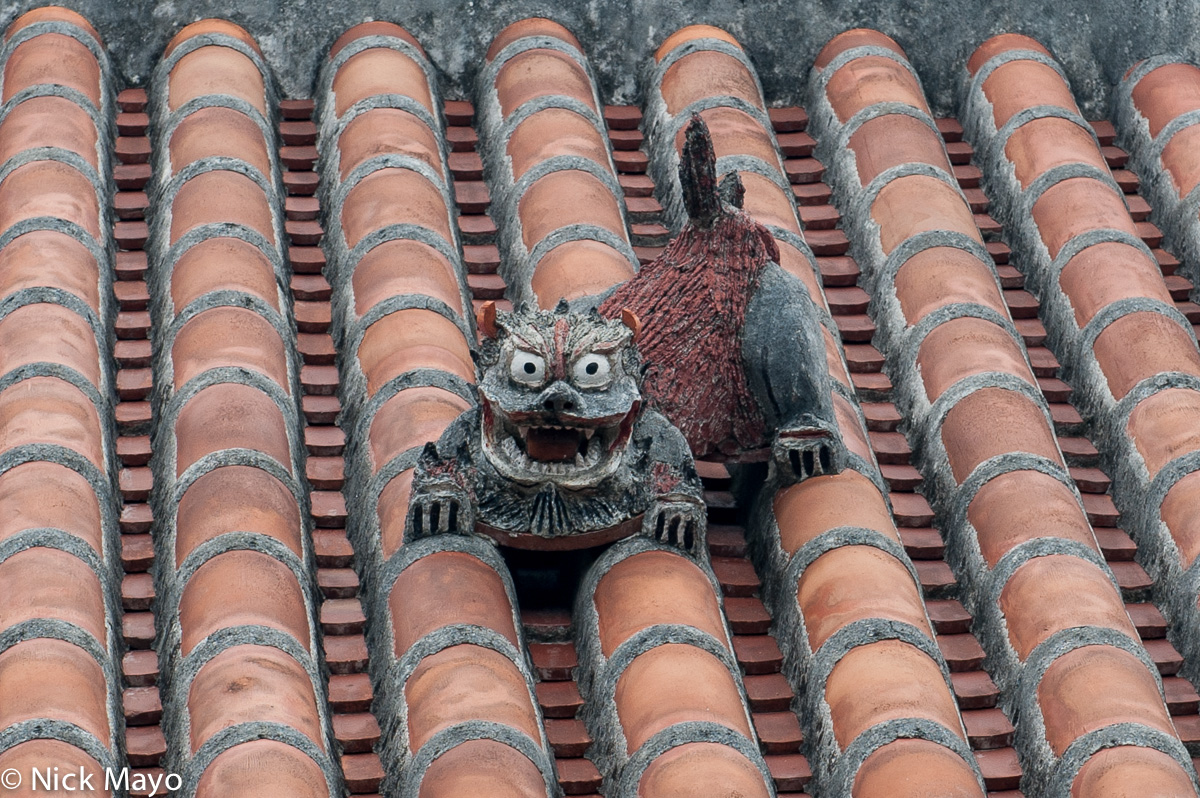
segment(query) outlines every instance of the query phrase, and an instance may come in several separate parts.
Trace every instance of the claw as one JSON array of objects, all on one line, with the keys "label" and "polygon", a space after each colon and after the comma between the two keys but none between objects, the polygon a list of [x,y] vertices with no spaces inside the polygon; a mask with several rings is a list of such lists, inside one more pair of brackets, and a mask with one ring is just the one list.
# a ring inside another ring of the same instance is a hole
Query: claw
[{"label": "claw", "polygon": [[777,466],[796,482],[801,482],[811,477],[836,474],[844,469],[844,451],[837,437],[822,430],[808,429],[783,431],[777,439],[774,448],[774,453]]},{"label": "claw", "polygon": [[693,557],[698,556],[703,546],[704,515],[705,511],[702,502],[688,500],[660,500],[647,514],[643,529],[643,534],[661,543],[677,547]]}]

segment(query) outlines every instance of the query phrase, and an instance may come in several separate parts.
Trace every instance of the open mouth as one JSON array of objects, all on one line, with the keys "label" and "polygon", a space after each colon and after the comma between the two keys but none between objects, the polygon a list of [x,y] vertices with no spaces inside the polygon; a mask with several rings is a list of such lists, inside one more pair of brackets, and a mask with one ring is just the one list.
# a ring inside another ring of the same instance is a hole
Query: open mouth
[{"label": "open mouth", "polygon": [[549,477],[557,477],[580,483],[591,483],[608,475],[618,464],[628,441],[634,415],[633,411],[609,424],[563,423],[550,423],[532,419],[515,420],[499,412],[488,413],[491,423],[485,423],[484,447],[493,463],[510,478],[528,482],[542,481]]}]

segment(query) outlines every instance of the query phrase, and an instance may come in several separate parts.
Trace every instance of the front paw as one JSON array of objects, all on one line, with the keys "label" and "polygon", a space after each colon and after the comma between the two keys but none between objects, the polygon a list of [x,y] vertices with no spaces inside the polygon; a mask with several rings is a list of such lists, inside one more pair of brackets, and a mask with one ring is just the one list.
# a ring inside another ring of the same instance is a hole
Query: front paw
[{"label": "front paw", "polygon": [[703,502],[689,497],[673,496],[657,499],[645,515],[643,526],[643,534],[662,543],[678,547],[693,557],[699,556],[704,549],[705,539],[706,512]]},{"label": "front paw", "polygon": [[474,526],[470,504],[464,492],[455,488],[429,489],[418,492],[411,499],[407,518],[405,539],[411,541],[435,535],[449,533],[465,534],[470,532]]},{"label": "front paw", "polygon": [[846,456],[843,444],[836,435],[820,428],[795,428],[780,431],[772,447],[772,453],[777,471],[787,477],[788,481],[801,482],[813,476],[837,474],[846,468]]}]

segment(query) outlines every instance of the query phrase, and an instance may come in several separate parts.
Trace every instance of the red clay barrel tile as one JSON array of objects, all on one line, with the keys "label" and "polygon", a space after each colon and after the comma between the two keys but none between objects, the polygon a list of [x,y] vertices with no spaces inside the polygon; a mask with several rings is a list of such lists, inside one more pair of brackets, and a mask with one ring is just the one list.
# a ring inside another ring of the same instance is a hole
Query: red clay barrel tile
[{"label": "red clay barrel tile", "polygon": [[461,288],[456,266],[427,244],[409,240],[396,240],[383,243],[371,249],[359,262],[351,278],[354,292],[356,314],[361,317],[376,305],[393,296],[408,294],[421,294],[439,299],[458,312],[463,312]]},{"label": "red clay barrel tile", "polygon": [[994,70],[983,83],[983,92],[992,104],[992,113],[997,127],[1001,127],[1020,110],[1035,105],[1053,105],[1070,110],[1077,110],[1070,90],[1056,71],[1047,65],[1031,60],[1016,60],[1001,65]]},{"label": "red clay barrel tile", "polygon": [[793,553],[806,543],[827,530],[843,526],[850,526],[871,529],[900,541],[884,499],[877,491],[871,492],[872,485],[864,476],[854,471],[846,471],[838,475],[815,477],[780,491],[774,499],[774,512],[780,526],[781,544],[786,552]]},{"label": "red clay barrel tile", "polygon": [[1126,723],[1144,724],[1172,736],[1174,729],[1160,697],[1158,683],[1142,662],[1128,652],[1106,646],[1084,646],[1063,654],[1048,667],[1038,687],[1039,703],[1043,706],[1047,740],[1060,757],[1072,742],[1083,735],[1115,724]]},{"label": "red clay barrel tile", "polygon": [[0,294],[7,296],[23,289],[43,286],[60,288],[78,297],[93,310],[100,311],[99,267],[93,256],[81,242],[63,233],[49,230],[28,232],[16,238],[0,251]]},{"label": "red clay barrel tile", "polygon": [[719,640],[725,640],[725,630],[720,607],[712,585],[700,568],[678,556],[662,551],[653,551],[626,558],[611,568],[599,582],[592,596],[599,616],[600,644],[605,657],[635,633],[656,623],[674,623],[685,624],[710,633]]},{"label": "red clay barrel tile", "polygon": [[[162,674],[166,729],[190,729],[189,740],[167,736],[168,754],[185,763],[203,749],[218,746],[199,777],[198,795],[246,795],[265,784],[300,795],[328,795],[341,789],[331,757],[324,686],[307,654],[313,647],[315,584],[303,570],[313,550],[294,485],[285,483],[299,461],[298,409],[289,396],[298,366],[294,341],[281,339],[277,325],[290,326],[278,286],[287,284],[281,242],[282,199],[273,182],[278,171],[275,142],[264,140],[262,128],[242,112],[213,105],[220,94],[242,99],[266,116],[269,79],[239,47],[259,52],[251,37],[232,23],[208,19],[181,31],[169,47],[172,52],[203,35],[152,90],[151,113],[161,165],[174,175],[213,158],[238,159],[267,184],[220,165],[169,186],[158,198],[171,206],[152,215],[148,249],[157,257],[175,256],[168,279],[152,281],[151,309],[158,329],[172,329],[169,356],[157,360],[156,384],[166,385],[159,435],[176,456],[155,464],[167,501],[163,523],[176,530],[174,538],[159,541],[175,568],[160,576],[159,609],[165,620],[159,643],[161,657],[189,656],[204,642],[207,659],[188,679],[178,668]],[[218,743],[221,732],[242,733],[249,723],[277,723],[297,738]],[[247,629],[290,638],[303,654],[298,659],[283,648],[253,643]],[[237,225],[261,236],[268,251],[225,235],[217,223]],[[197,106],[172,130],[165,129],[167,114],[194,99]],[[177,480],[207,454],[219,457],[183,487]],[[261,312],[250,301],[228,306],[216,291],[245,295],[271,308]],[[274,461],[284,477],[254,464],[261,454]],[[300,737],[315,743],[316,759],[298,748]],[[189,382],[201,387],[184,398],[176,393]],[[183,251],[175,255],[183,235],[197,229]],[[188,305],[195,311],[181,322],[177,315]]]},{"label": "red clay barrel tile", "polygon": [[579,50],[583,49],[578,40],[569,30],[558,23],[546,18],[532,17],[512,23],[499,32],[494,39],[485,56],[488,61],[492,60],[507,46],[521,39],[529,37],[545,37],[556,38]]},{"label": "red clay barrel tile", "polygon": [[394,23],[383,21],[370,21],[355,25],[348,29],[339,36],[331,47],[327,57],[332,58],[336,57],[344,47],[362,38],[377,36],[386,36],[400,39],[415,47],[424,56],[424,50],[417,39],[405,29]]},{"label": "red clay barrel tile", "polygon": [[921,232],[936,230],[944,230],[960,233],[983,244],[982,238],[974,222],[964,199],[956,190],[937,178],[921,175],[913,175],[892,180],[878,194],[871,207],[872,218],[880,225],[880,242],[885,254],[891,252],[904,241]]},{"label": "red clay barrel tile", "polygon": [[1036,471],[1022,470],[999,475],[981,486],[968,506],[967,519],[976,531],[981,552],[989,567],[995,567],[1002,557],[1019,544],[1043,536],[1076,541],[1092,549],[1097,549],[1092,529],[1080,509],[1079,500],[1073,491],[1053,476]]},{"label": "red clay barrel tile", "polygon": [[591,83],[585,70],[570,56],[557,50],[537,49],[517,54],[508,60],[495,79],[494,89],[503,115],[507,117],[523,104],[534,98],[548,94],[564,95],[577,100],[599,112],[594,99]]},{"label": "red clay barrel tile", "polygon": [[252,551],[230,551],[213,557],[198,568],[188,581],[179,602],[179,623],[182,629],[181,650],[185,655],[204,638],[224,627],[244,625],[260,625],[279,629],[289,634],[307,648],[310,644],[306,603],[292,571],[287,566],[268,555]]},{"label": "red clay barrel tile", "polygon": [[752,106],[763,108],[756,78],[740,61],[725,53],[701,50],[684,56],[668,67],[661,80],[660,91],[666,103],[666,112],[674,116],[696,101],[715,95],[725,95],[743,100]]},{"label": "red clay barrel tile", "polygon": [[853,60],[840,68],[829,78],[826,92],[841,122],[846,122],[862,109],[884,102],[903,102],[929,114],[929,110],[919,84],[913,75],[892,59],[879,56],[865,56]]},{"label": "red clay barrel tile", "polygon": [[96,107],[100,108],[102,91],[101,68],[94,55],[81,41],[61,33],[43,33],[19,44],[4,63],[3,90],[0,101],[7,102],[22,89],[49,81],[79,91]]},{"label": "red clay barrel tile", "polygon": [[1188,196],[1200,182],[1200,160],[1197,156],[1197,152],[1200,148],[1200,128],[1192,126],[1181,130],[1171,137],[1162,150],[1161,160],[1164,170],[1169,174],[1177,196],[1181,198]]},{"label": "red clay barrel tile", "polygon": [[[250,117],[235,109],[222,107],[207,107],[199,109],[183,118],[172,132],[168,142],[171,167],[176,174],[190,163],[206,158],[219,156],[234,157],[244,161],[257,169],[264,175],[270,175],[270,159],[261,129]],[[212,135],[213,129],[219,129],[223,132],[219,138]]]},{"label": "red clay barrel tile", "polygon": [[217,35],[231,37],[241,42],[261,54],[259,46],[253,37],[246,31],[235,23],[214,17],[197,21],[183,27],[173,36],[164,49],[163,58],[169,57],[179,45],[191,39],[201,36]]},{"label": "red clay barrel tile", "polygon": [[182,475],[186,469],[206,455],[228,449],[250,449],[271,456],[286,470],[291,471],[291,458],[285,420],[276,404],[258,388],[238,383],[219,383],[200,390],[180,409],[175,426],[176,438],[176,475]]},{"label": "red clay barrel tile", "polygon": [[58,463],[33,461],[15,467],[0,475],[0,542],[26,529],[47,528],[60,529],[82,540],[99,555],[104,555],[100,505],[95,492],[84,476]]},{"label": "red clay barrel tile", "polygon": [[[220,652],[202,667],[190,686],[191,723],[190,744],[193,753],[205,742],[223,729],[246,722],[270,722],[286,724],[310,738],[316,745],[322,745],[322,733],[317,721],[319,716],[312,684],[307,673],[288,655],[270,646],[236,646]],[[234,703],[212,701],[209,696],[235,693],[239,699]]]},{"label": "red clay barrel tile", "polygon": [[353,118],[346,126],[338,140],[338,161],[339,177],[345,180],[353,170],[373,157],[384,154],[403,154],[417,159],[427,164],[444,179],[439,145],[435,133],[419,118],[409,111],[389,108],[374,108]]},{"label": "red clay barrel tile", "polygon": [[1032,217],[1052,258],[1056,257],[1065,244],[1083,232],[1096,229],[1113,229],[1125,232],[1136,237],[1137,232],[1122,198],[1110,187],[1090,178],[1067,178],[1055,184],[1042,193],[1032,209]]},{"label": "red clay barrel tile", "polygon": [[1004,303],[993,274],[977,257],[963,250],[950,247],[934,247],[918,253],[906,261],[897,272],[894,282],[895,292],[908,325],[914,325],[926,316],[941,307],[957,303],[966,303],[1001,309]]},{"label": "red clay barrel tile", "polygon": [[1117,746],[1098,751],[1084,763],[1071,787],[1071,798],[1094,796],[1098,798],[1116,798],[1127,795],[1150,796],[1181,796],[1194,794],[1195,789],[1191,779],[1173,758],[1162,752],[1146,748],[1129,746]]},{"label": "red clay barrel tile", "polygon": [[55,619],[75,625],[94,638],[102,646],[107,644],[104,590],[97,574],[78,558],[66,552],[46,547],[35,547],[17,553],[0,562],[0,579],[11,592],[0,610],[0,629],[7,629],[22,622],[40,619]]},{"label": "red clay barrel tile", "polygon": [[41,638],[17,643],[0,654],[0,728],[8,728],[19,723],[50,717],[55,720],[73,724],[95,736],[105,746],[111,746],[109,719],[107,715],[108,687],[105,673],[93,658],[76,645],[51,638]]},{"label": "red clay barrel tile", "polygon": [[848,146],[853,151],[860,183],[865,186],[887,169],[909,163],[925,163],[950,172],[950,167],[942,143],[937,133],[921,120],[898,114],[889,114],[867,120],[849,137]]},{"label": "red clay barrel tile", "polygon": [[[930,633],[917,583],[908,569],[892,555],[873,547],[852,545],[839,547],[824,554],[805,569],[798,583],[797,600],[804,618],[810,647],[815,651],[835,632],[856,621],[871,618],[882,618],[909,624],[925,632]],[[845,579],[851,573],[861,578]]]},{"label": "red clay barrel tile", "polygon": [[1023,348],[1010,332],[990,321],[976,318],[965,317],[948,321],[938,326],[927,335],[918,350],[917,364],[929,399],[934,402],[952,385],[973,375],[994,372],[1010,374],[1026,381],[1033,387],[1037,383],[1028,365]]},{"label": "red clay barrel tile", "polygon": [[544,798],[547,790],[542,776],[536,767],[525,755],[506,745],[492,740],[475,740],[460,744],[433,761],[421,782],[419,798],[458,798],[465,795],[488,795],[497,798]]},{"label": "red clay barrel tile", "polygon": [[1000,595],[1000,605],[1007,619],[1009,637],[1016,652],[1023,660],[1041,642],[1056,632],[1079,626],[1093,626],[1118,630],[1138,639],[1117,589],[1095,565],[1073,556],[1053,555],[1029,560],[1019,567],[1007,581]]},{"label": "red clay barrel tile", "polygon": [[[980,795],[976,775],[961,757],[949,749],[930,741],[915,739],[900,739],[878,748],[862,762],[854,781],[853,795],[857,798],[920,798],[929,794],[926,785],[937,784],[937,795],[943,798],[964,798]],[[919,773],[922,779],[912,778]]]},{"label": "red clay barrel tile", "polygon": [[1111,242],[1097,244],[1086,248],[1070,259],[1060,273],[1059,286],[1070,297],[1076,323],[1082,329],[1101,309],[1114,302],[1129,297],[1145,297],[1158,300],[1169,306],[1173,301],[1163,281],[1161,272],[1153,259],[1126,243]]},{"label": "red clay barrel tile", "polygon": [[[258,780],[269,774],[271,787],[279,794],[299,798],[325,798],[330,792],[323,771],[314,760],[294,747],[273,740],[259,739],[237,745],[226,749],[216,756],[204,771],[198,782],[196,794],[240,798],[251,798],[262,795],[262,782]],[[247,778],[248,774],[254,774],[259,778]]]},{"label": "red clay barrel tile", "polygon": [[961,484],[979,464],[990,458],[1012,452],[1023,452],[1044,457],[1054,462],[1062,462],[1053,432],[1046,423],[1044,413],[1027,396],[999,388],[986,388],[974,392],[957,402],[947,414],[941,428],[941,437],[955,479]]},{"label": "red clay barrel tile", "polygon": [[608,163],[609,153],[604,141],[598,134],[593,124],[585,118],[572,110],[558,108],[546,108],[528,116],[514,128],[505,146],[505,150],[510,157],[513,179],[518,180],[532,167],[552,157],[573,156],[587,158],[602,166]]},{"label": "red clay barrel tile", "polygon": [[81,106],[66,98],[51,96],[30,98],[12,107],[0,124],[0,163],[22,151],[36,147],[57,147],[77,154],[94,167],[98,167],[97,141],[98,134],[91,117]]},{"label": "red clay barrel tile", "polygon": [[[356,244],[393,226],[414,225],[445,242],[449,251],[459,250],[455,211],[442,189],[414,170],[390,167],[370,169],[370,159],[393,155],[412,158],[446,178],[450,173],[438,141],[444,134],[403,109],[369,108],[349,122],[347,111],[355,102],[370,103],[387,94],[413,98],[440,121],[441,109],[435,86],[428,85],[420,45],[406,31],[386,23],[369,23],[349,30],[336,42],[321,83],[328,91],[319,101],[320,129],[338,136],[321,140],[321,168],[335,198],[327,224],[335,331],[354,347],[355,322],[383,304],[408,296],[427,296],[464,315],[463,266],[426,243],[399,237],[387,239],[361,254],[350,252]],[[495,566],[477,553],[431,549],[409,555],[402,536],[413,472],[409,467],[377,487],[371,477],[397,456],[438,438],[444,427],[470,405],[444,388],[415,384],[372,406],[367,402],[395,377],[426,368],[469,383],[475,379],[469,344],[459,324],[434,310],[410,308],[387,313],[366,328],[342,370],[362,377],[343,384],[347,432],[364,438],[350,449],[360,466],[347,469],[350,490],[375,494],[362,504],[376,512],[351,510],[346,523],[360,557],[372,558],[376,570],[395,556],[412,558],[392,584],[374,584],[363,605],[371,622],[391,631],[392,651],[372,650],[370,664],[391,679],[395,663],[435,633],[458,635],[463,625],[483,629],[518,647],[522,644],[505,583]],[[398,762],[408,762],[440,731],[482,721],[498,722],[540,747],[544,738],[524,662],[516,663],[497,651],[476,644],[452,644],[420,659],[407,677],[380,687],[374,704],[383,726],[403,717],[403,733],[381,754],[386,771],[382,791],[403,775]],[[535,763],[512,748],[490,740],[460,741],[434,759],[420,778],[420,795],[487,793],[546,796],[547,787]],[[337,65],[346,45],[365,36],[382,37]],[[368,171],[352,188],[346,181],[359,166]],[[415,45],[417,57],[404,49]]]},{"label": "red clay barrel tile", "polygon": [[1084,163],[1093,166],[1102,173],[1108,170],[1100,151],[1095,147],[1092,133],[1070,120],[1052,117],[1036,119],[1015,129],[1006,144],[1005,153],[1014,166],[1017,178],[1023,188],[1027,188],[1040,175],[1053,168],[1070,164]]},{"label": "red clay barrel tile", "polygon": [[0,374],[6,374],[19,367],[45,361],[57,363],[77,371],[93,385],[101,385],[101,367],[95,332],[85,319],[65,307],[58,305],[38,303],[17,308],[0,319]]},{"label": "red clay barrel tile", "polygon": [[17,33],[25,28],[38,23],[49,22],[65,22],[79,28],[97,41],[102,44],[99,34],[86,17],[71,9],[52,5],[30,10],[16,18],[5,31],[4,38],[6,42]]},{"label": "red clay barrel tile", "polygon": [[1194,65],[1186,63],[1167,63],[1149,71],[1131,88],[1132,101],[1141,114],[1148,120],[1150,137],[1157,137],[1166,125],[1179,116],[1200,107],[1200,70]]},{"label": "red clay barrel tile", "polygon": [[216,46],[208,46],[192,51],[178,60],[170,74],[168,90],[168,109],[174,111],[192,100],[211,94],[226,94],[245,101],[263,114],[267,114],[264,79],[247,56],[231,48]]},{"label": "red clay barrel tile", "polygon": [[[884,640],[854,648],[845,654],[830,671],[824,686],[826,700],[830,707],[837,742],[844,749],[862,733],[881,723],[904,718],[926,718],[959,733],[958,710],[950,693],[939,686],[944,683],[941,669],[927,654],[904,642],[893,640]],[[867,684],[878,700],[864,702],[862,692]]]},{"label": "red clay barrel tile", "polygon": [[56,217],[79,225],[96,240],[102,240],[97,194],[92,184],[80,171],[65,163],[47,160],[27,163],[16,168],[0,183],[0,229],[7,229],[21,220],[43,217]]},{"label": "red clay barrel tile", "polygon": [[1184,388],[1170,388],[1147,397],[1135,406],[1129,416],[1126,432],[1141,457],[1151,479],[1172,460],[1200,448],[1200,393]]},{"label": "red clay barrel tile", "polygon": [[[471,555],[460,552],[439,552],[422,558],[406,568],[397,579],[389,596],[392,613],[396,655],[400,656],[421,638],[447,625],[458,623],[469,623],[497,631],[515,645],[518,641],[511,607],[501,578],[491,567]],[[447,595],[454,595],[453,605],[444,600]]]},{"label": "red clay barrel tile", "polygon": [[858,28],[845,31],[832,38],[821,50],[815,58],[814,69],[824,69],[837,57],[843,53],[855,48],[864,47],[873,47],[891,49],[899,55],[904,56],[904,51],[892,38],[876,30],[864,28]]},{"label": "red clay barrel tile", "polygon": [[408,745],[414,754],[437,732],[465,721],[487,721],[509,726],[536,740],[540,735],[538,718],[524,676],[515,664],[501,653],[475,645],[456,645],[424,657],[403,685],[408,708]]},{"label": "red clay barrel tile", "polygon": [[104,469],[106,464],[103,447],[103,437],[97,409],[77,387],[54,377],[33,377],[19,382],[0,393],[0,451],[31,444],[47,444],[61,446],[79,453],[99,469]]},{"label": "red clay barrel tile", "polygon": [[1194,334],[1190,335],[1174,320],[1155,312],[1139,312],[1123,316],[1110,323],[1097,337],[1093,347],[1095,359],[1100,366],[1115,399],[1120,400],[1141,380],[1158,373],[1171,372],[1200,376],[1200,353],[1195,349]]},{"label": "red clay barrel tile", "polygon": [[1200,554],[1200,515],[1193,510],[1200,502],[1200,473],[1193,472],[1181,478],[1167,493],[1160,507],[1160,515],[1179,551],[1181,568],[1187,570]]},{"label": "red clay barrel tile", "polygon": [[367,378],[367,391],[372,394],[394,377],[416,368],[431,368],[447,372],[473,382],[474,368],[468,345],[454,323],[438,314],[420,309],[405,309],[388,315],[371,325],[364,335],[357,353],[360,366]]},{"label": "red clay barrel tile", "polygon": [[[520,199],[518,207],[523,229],[522,236],[526,248],[532,250],[535,245],[556,229],[573,224],[591,224],[600,226],[620,235],[624,230],[624,222],[618,202],[608,187],[590,174],[580,171],[569,170],[550,173],[534,182]],[[564,206],[563,199],[570,196],[571,202]]]},{"label": "red clay barrel tile", "polygon": [[234,223],[246,226],[266,237],[271,243],[275,243],[272,212],[267,198],[258,184],[247,176],[226,170],[214,170],[197,175],[184,183],[176,195],[172,207],[169,241],[172,245],[187,232],[202,225],[225,223]]},{"label": "red clay barrel tile", "polygon": [[607,244],[589,240],[577,240],[561,244],[548,251],[540,261],[530,282],[533,291],[540,297],[547,297],[572,299],[601,293],[607,289],[632,277],[634,271],[628,259]]},{"label": "red clay barrel tile", "polygon": [[422,68],[404,53],[384,48],[370,48],[350,57],[338,71],[333,80],[333,91],[336,98],[336,113],[340,116],[356,102],[379,94],[402,93],[411,97],[422,105],[431,113],[437,113]]},{"label": "red clay barrel tile", "polygon": [[456,418],[470,408],[471,404],[457,395],[436,387],[414,387],[398,393],[382,404],[371,421],[367,434],[373,468],[378,470],[394,457],[410,449],[423,446],[425,442],[438,439],[447,426]]},{"label": "red clay barrel tile", "polygon": [[[183,309],[193,301],[209,293],[226,290],[245,292],[261,299],[273,308],[279,310],[279,291],[272,266],[265,255],[255,246],[239,239],[218,236],[201,241],[190,247],[177,260],[171,274],[170,297],[176,309]],[[228,268],[231,263],[239,264],[237,269]]]},{"label": "red clay barrel tile", "polygon": [[646,768],[638,785],[638,794],[646,796],[694,796],[698,798],[714,798],[722,793],[736,795],[746,798],[766,798],[771,794],[758,768],[741,754],[728,747],[712,743],[688,743],[671,749],[659,756]]},{"label": "red clay barrel tile", "polygon": [[[738,687],[726,666],[711,654],[693,646],[664,644],[643,653],[633,660],[618,679],[614,700],[626,741],[627,753],[631,755],[655,734],[677,723],[698,722],[718,723],[751,738],[752,733]],[[681,673],[689,674],[685,680],[680,678]]]},{"label": "red clay barrel tile", "polygon": [[716,27],[705,25],[691,25],[674,32],[667,37],[655,52],[655,60],[660,61],[672,51],[678,47],[690,41],[703,38],[717,39],[741,50],[741,46],[736,38],[724,30]]},{"label": "red clay barrel tile", "polygon": [[263,535],[278,540],[300,557],[303,553],[301,517],[294,497],[287,487],[273,476],[259,469],[246,466],[230,465],[213,470],[195,480],[179,502],[176,514],[176,535],[175,550],[177,568],[200,545],[223,534],[243,531]]}]

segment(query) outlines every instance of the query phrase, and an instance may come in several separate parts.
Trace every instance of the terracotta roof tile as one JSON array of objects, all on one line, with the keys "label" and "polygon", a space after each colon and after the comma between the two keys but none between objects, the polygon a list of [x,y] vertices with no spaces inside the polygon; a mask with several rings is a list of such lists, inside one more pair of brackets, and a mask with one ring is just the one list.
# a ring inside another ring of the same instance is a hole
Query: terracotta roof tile
[{"label": "terracotta roof tile", "polygon": [[112,101],[99,35],[82,17],[65,9],[41,9],[18,18],[7,31],[12,44],[3,63],[3,99],[12,103],[0,128],[0,152],[7,174],[0,188],[0,223],[8,243],[0,250],[0,289],[9,308],[0,324],[4,388],[0,393],[0,448],[9,464],[0,478],[0,569],[6,600],[0,611],[0,636],[11,641],[0,654],[0,734],[10,741],[0,761],[26,775],[34,768],[61,766],[96,774],[102,768],[123,765],[118,718],[120,675],[115,660],[120,624],[115,589],[119,547],[111,419],[114,376],[102,351],[109,337],[103,326],[114,311],[104,210],[110,186],[106,141]]},{"label": "terracotta roof tile", "polygon": [[[1136,398],[1127,410],[1117,410],[1117,402],[1158,371],[1195,370],[1195,338],[1162,313],[1178,313],[1108,171],[1104,155],[1047,50],[1026,40],[993,40],[976,55],[978,69],[992,70],[982,85],[990,104],[983,102],[978,88],[969,96],[967,134],[977,146],[994,146],[998,132],[1013,115],[1022,114],[1030,120],[1008,140],[1008,147],[984,165],[989,177],[1015,165],[1017,185],[1012,178],[994,178],[1022,242],[1038,242],[1027,273],[1041,289],[1050,335],[1064,344],[1054,352],[1072,369],[1093,369],[1081,382],[1091,395],[1087,402],[1104,429],[1132,411],[1139,414],[1139,424],[1167,416],[1153,411],[1154,404],[1173,397],[1152,391]],[[1163,724],[1165,708],[1157,691],[1123,692],[1129,703],[1120,709],[1105,705],[1105,697],[1093,687],[1101,679],[1152,681],[1140,648],[1130,648],[1119,640],[1136,638],[1106,580],[1095,580],[1094,567],[1080,562],[1069,567],[1078,574],[1072,578],[1066,571],[1048,581],[1026,569],[1060,570],[1069,562],[1055,556],[1027,562],[1011,578],[1004,591],[1014,600],[1022,582],[1077,586],[1067,590],[1077,611],[1093,617],[1089,623],[1122,631],[1109,646],[1078,648],[1045,667],[1038,696],[1055,753],[1062,753],[1072,741],[1109,723],[1132,722],[1159,729],[1165,735],[1151,747],[1177,752],[1179,744],[1172,727]],[[1180,765],[1149,749],[1138,756],[1155,775],[1146,778],[1175,780]],[[1080,769],[1057,777],[1064,782],[1075,780],[1074,792],[1085,780],[1093,780],[1102,759],[1098,754]],[[1031,631],[1036,635],[1017,645],[1030,651],[1036,639],[1073,620],[1050,621],[1048,613]],[[1153,447],[1140,453],[1156,470],[1173,456]],[[1029,214],[1018,210],[1022,187],[1040,192]],[[1169,421],[1159,434],[1185,450],[1191,447]],[[1112,485],[1119,499],[1137,484],[1119,476]],[[1099,436],[1108,446],[1130,446],[1129,436]],[[1073,672],[1089,686],[1067,687]],[[1030,635],[1008,622],[1016,640]],[[1077,697],[1086,694],[1097,696],[1087,707]],[[1089,510],[1088,517],[1094,524],[1105,520]],[[1045,258],[1056,258],[1062,265],[1056,271]],[[1122,668],[1142,676],[1117,676]],[[1104,263],[1102,279],[1095,265]]]},{"label": "terracotta roof tile", "polygon": [[[162,521],[179,530],[178,537],[160,541],[160,554],[177,567],[160,571],[159,611],[173,630],[158,640],[162,656],[196,661],[189,673],[169,669],[162,685],[167,751],[181,763],[208,749],[216,756],[194,775],[198,790],[233,791],[237,767],[259,767],[301,794],[326,794],[342,780],[331,756],[324,683],[315,665],[316,587],[303,564],[313,551],[299,501],[300,437],[295,396],[299,364],[283,301],[282,206],[274,137],[264,123],[272,100],[257,48],[241,28],[216,20],[199,23],[176,38],[153,84],[150,105],[155,176],[164,213],[152,216],[148,251],[165,272],[151,272],[150,305],[156,328],[170,331],[157,340],[156,397],[172,408],[159,421],[160,445],[172,456],[156,462],[156,477],[169,495]],[[246,742],[245,730],[265,722],[280,730],[272,741]],[[230,704],[227,685],[234,682],[249,691]],[[178,730],[190,728],[190,739],[182,740]]]},{"label": "terracotta roof tile", "polygon": [[[311,99],[278,100],[270,71],[295,59],[224,19],[195,22],[172,37],[148,86],[113,95],[107,55],[95,29],[74,11],[47,7],[14,21],[1,56],[0,233],[0,440],[0,523],[0,640],[18,638],[0,656],[0,768],[134,766],[139,774],[187,773],[182,795],[260,795],[262,784],[298,795],[614,795],[732,791],[748,795],[1054,795],[1193,794],[1196,708],[1194,627],[1200,610],[1190,569],[1200,551],[1195,390],[1199,387],[1193,189],[1200,181],[1200,70],[1168,54],[1136,63],[1115,95],[1116,123],[1085,122],[1049,49],[1017,33],[990,38],[966,62],[963,122],[931,117],[950,102],[943,61],[920,52],[931,101],[897,41],[871,29],[845,31],[822,48],[808,81],[717,27],[664,28],[637,84],[644,106],[613,105],[634,85],[578,31],[541,18],[472,34],[478,76],[465,101],[439,97],[463,69],[456,52],[382,20],[349,28],[330,47]],[[756,498],[720,464],[703,464],[712,559],[694,562],[636,539],[610,548],[582,577],[575,610],[532,608],[519,556],[471,538],[403,540],[415,456],[472,402],[474,313],[483,300],[555,302],[606,291],[655,257],[684,219],[676,178],[683,126],[694,110],[708,123],[721,172],[740,172],[747,211],[775,235],[781,264],[813,298],[849,469]]]}]

